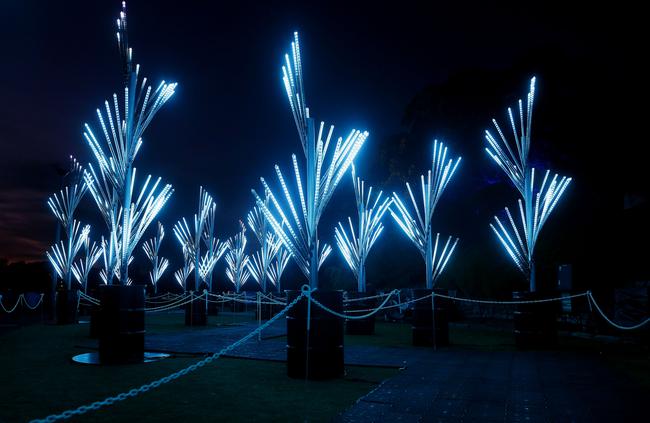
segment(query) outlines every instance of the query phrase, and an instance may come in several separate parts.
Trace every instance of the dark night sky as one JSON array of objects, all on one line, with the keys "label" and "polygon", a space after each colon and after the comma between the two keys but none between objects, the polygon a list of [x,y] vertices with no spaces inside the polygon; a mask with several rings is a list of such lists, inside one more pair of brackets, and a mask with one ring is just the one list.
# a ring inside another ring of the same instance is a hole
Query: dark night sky
[{"label": "dark night sky", "polygon": [[[176,218],[193,214],[200,183],[218,200],[219,232],[224,238],[236,229],[236,222],[252,206],[251,187],[257,188],[259,176],[273,177],[273,163],[288,166],[291,152],[299,152],[300,147],[281,82],[281,62],[295,29],[301,32],[308,101],[314,117],[336,125],[336,134],[345,135],[351,128],[368,129],[371,135],[359,159],[361,172],[374,182],[369,158],[397,134],[409,133],[410,128],[402,124],[406,109],[413,98],[428,87],[445,86],[451,77],[472,69],[497,74],[509,72],[515,64],[536,51],[551,49],[563,57],[577,57],[598,65],[592,80],[602,80],[604,94],[611,92],[611,71],[627,66],[622,51],[611,50],[610,27],[600,18],[579,8],[528,6],[511,7],[448,2],[369,4],[243,2],[161,1],[128,1],[130,43],[145,75],[155,82],[161,79],[180,82],[176,94],[148,128],[136,165],[139,171],[161,176],[175,187],[175,194],[161,216],[169,231]],[[38,260],[54,236],[54,221],[46,211],[45,200],[59,185],[54,164],[65,165],[68,154],[73,154],[86,164],[92,157],[81,135],[83,122],[95,124],[94,110],[122,85],[113,25],[121,4],[117,1],[72,1],[61,2],[5,1],[2,10],[3,63],[0,74],[3,87],[0,114],[0,258]],[[482,131],[478,128],[473,139],[446,140],[459,155],[483,149]],[[495,98],[496,109],[471,111],[488,125],[491,116],[498,116],[515,98]],[[525,95],[529,74],[522,74],[508,86],[518,95]],[[604,107],[611,99],[606,94],[592,96],[590,108]],[[97,214],[89,198],[82,204],[81,216]],[[423,144],[419,150],[424,157],[430,154],[430,144]],[[486,160],[464,165],[492,167]],[[344,196],[351,197],[351,188],[343,183]],[[424,171],[425,159],[415,164]],[[540,87],[546,83],[540,74]]]}]

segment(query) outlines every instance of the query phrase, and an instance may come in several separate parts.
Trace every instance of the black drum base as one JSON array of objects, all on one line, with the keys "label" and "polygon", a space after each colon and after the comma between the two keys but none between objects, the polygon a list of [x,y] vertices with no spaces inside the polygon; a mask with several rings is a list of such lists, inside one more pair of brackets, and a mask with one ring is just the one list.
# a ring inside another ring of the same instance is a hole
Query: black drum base
[{"label": "black drum base", "polygon": [[[553,302],[548,302],[544,303],[517,304],[513,315],[515,344],[520,349],[540,349],[551,348],[557,345],[557,335],[556,310],[557,304]],[[536,300],[553,296],[552,293],[541,294],[536,292],[513,292],[513,300],[527,301],[528,300]]]},{"label": "black drum base", "polygon": [[141,286],[131,286],[105,285],[100,288],[100,307],[98,327],[99,349],[99,359],[102,364],[119,364],[140,363],[144,358],[145,314],[145,289]]},{"label": "black drum base", "polygon": [[[289,377],[302,379],[319,380],[343,377],[344,373],[344,324],[343,319],[330,314],[314,304],[311,305],[311,318],[309,336],[307,330],[308,299],[303,298],[287,312],[287,368]],[[343,313],[342,291],[318,291],[313,292],[313,297],[327,307],[339,313]],[[292,301],[302,293],[299,291],[288,291],[288,302]]]},{"label": "black drum base", "polygon": [[[375,315],[362,319],[352,319],[346,320],[346,333],[349,335],[373,335],[375,331]],[[362,310],[359,312],[348,313],[352,316],[356,316],[366,314],[371,310],[377,308],[377,304],[376,298],[354,301],[348,301],[346,304],[347,311]],[[371,295],[364,292],[351,292],[347,294],[349,300],[353,300],[358,298],[362,298]]]},{"label": "black drum base", "polygon": [[[435,297],[434,303],[435,313],[432,313],[432,306],[431,297],[414,303],[412,329],[412,342],[414,346],[424,346],[443,347],[449,345],[449,326],[448,311],[446,307],[446,301],[439,297]],[[423,289],[414,289],[414,298],[420,298],[425,296],[431,294],[431,290]],[[446,292],[436,289],[435,291],[445,294]],[[435,325],[435,334],[434,331],[434,323]]]},{"label": "black drum base", "polygon": [[77,311],[79,299],[79,291],[77,290],[57,289],[56,294],[56,324],[61,325],[73,324],[77,323],[78,317]]},{"label": "black drum base", "polygon": [[185,306],[185,326],[207,326],[207,316],[205,304],[205,300],[201,298],[202,299],[195,299],[187,304]]}]

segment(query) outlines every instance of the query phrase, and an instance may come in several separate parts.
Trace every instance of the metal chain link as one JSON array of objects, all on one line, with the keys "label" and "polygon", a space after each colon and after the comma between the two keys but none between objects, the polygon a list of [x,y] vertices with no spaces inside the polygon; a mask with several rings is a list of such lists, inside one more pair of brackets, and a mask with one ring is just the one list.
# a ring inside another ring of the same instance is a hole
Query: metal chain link
[{"label": "metal chain link", "polygon": [[60,420],[64,420],[76,415],[82,415],[89,411],[94,410],[119,402],[146,392],[173,381],[206,365],[219,358],[223,355],[241,345],[249,340],[276,321],[298,302],[304,296],[310,291],[303,291],[299,296],[290,303],[282,310],[258,328],[234,343],[228,346],[198,362],[172,374],[130,390],[108,398],[103,400],[94,402],[88,405],[83,405],[71,410],[67,410],[59,414],[53,414],[42,419],[34,419],[29,423],[51,423]]}]

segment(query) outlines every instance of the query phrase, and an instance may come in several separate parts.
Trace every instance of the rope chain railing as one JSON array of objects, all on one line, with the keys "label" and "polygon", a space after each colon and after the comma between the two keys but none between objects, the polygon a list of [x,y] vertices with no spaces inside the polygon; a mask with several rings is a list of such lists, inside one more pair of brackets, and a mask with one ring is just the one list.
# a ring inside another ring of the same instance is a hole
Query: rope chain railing
[{"label": "rope chain railing", "polygon": [[64,420],[74,416],[82,415],[90,411],[98,410],[103,407],[111,405],[139,395],[173,381],[189,373],[193,372],[217,359],[251,339],[263,330],[272,324],[281,317],[299,301],[305,296],[309,296],[309,291],[304,291],[276,315],[259,327],[237,341],[223,348],[219,351],[194,364],[167,376],[114,396],[108,397],[103,400],[94,402],[88,405],[83,405],[71,410],[67,410],[59,414],[53,414],[41,419],[37,419],[31,420],[31,423],[51,423],[60,420]]},{"label": "rope chain railing", "polygon": [[18,297],[14,306],[7,309],[2,301],[2,297],[0,295],[0,307],[8,314],[9,314],[15,311],[21,303],[25,305],[28,309],[33,310],[37,308],[42,303],[45,295],[41,292],[38,302],[33,306],[28,303],[23,292]]}]

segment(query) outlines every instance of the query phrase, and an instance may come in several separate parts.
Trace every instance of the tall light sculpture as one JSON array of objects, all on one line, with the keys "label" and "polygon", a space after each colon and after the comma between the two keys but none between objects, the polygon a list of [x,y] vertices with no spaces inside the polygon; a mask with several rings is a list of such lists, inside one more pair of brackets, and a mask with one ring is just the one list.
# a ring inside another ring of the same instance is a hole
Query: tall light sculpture
[{"label": "tall light sculpture", "polygon": [[275,258],[271,264],[269,268],[268,275],[269,280],[275,287],[277,292],[280,293],[281,291],[281,282],[282,276],[291,257],[290,252],[281,244],[279,250]]},{"label": "tall light sculpture", "polygon": [[447,147],[441,142],[434,140],[432,167],[428,172],[426,178],[421,174],[422,212],[408,182],[406,186],[417,218],[417,222],[397,194],[393,192],[393,204],[390,209],[391,215],[403,231],[419,250],[425,262],[426,272],[426,288],[432,290],[455,249],[458,239],[449,236],[446,242],[440,240],[440,233],[436,233],[434,238],[432,226],[434,212],[439,200],[461,161],[461,156],[454,160],[447,157]]},{"label": "tall light sculpture", "polygon": [[155,115],[174,93],[177,84],[161,82],[154,90],[144,77],[139,85],[139,65],[132,62],[132,51],[128,43],[126,5],[123,1],[120,16],[117,20],[117,41],[122,62],[124,81],[123,104],[121,108],[118,94],[113,94],[112,104],[105,100],[104,111],[98,108],[96,112],[104,140],[100,142],[89,125],[85,124],[84,136],[96,159],[98,172],[90,165],[90,171],[85,172],[85,179],[89,189],[106,223],[111,234],[106,245],[110,250],[105,253],[107,283],[112,283],[114,276],[118,277],[119,283],[124,284],[128,283],[128,266],[133,252],[147,228],[152,222],[173,193],[171,185],[161,185],[161,178],[153,179],[149,174],[136,197],[134,191],[136,180],[136,169],[133,164],[143,142],[142,135]]},{"label": "tall light sculpture", "polygon": [[239,293],[240,290],[250,277],[249,261],[250,259],[245,251],[247,243],[247,239],[245,235],[246,229],[245,225],[240,220],[240,231],[235,235],[227,240],[228,250],[225,257],[227,266],[226,271],[227,278],[234,284],[236,292]]},{"label": "tall light sculpture", "polygon": [[[530,166],[529,159],[532,116],[535,93],[535,77],[530,80],[530,88],[527,98],[525,112],[522,100],[518,100],[519,118],[516,123],[511,107],[507,111],[515,146],[514,150],[494,118],[492,122],[499,136],[498,140],[487,129],[484,134],[488,144],[486,151],[509,178],[522,196],[518,201],[518,213],[513,217],[508,207],[504,208],[507,221],[505,225],[497,215],[490,226],[516,266],[528,279],[531,293],[536,291],[534,250],[539,233],[541,229],[572,179],[567,177],[560,177],[556,174],[549,178],[550,170],[545,171],[540,185],[535,179],[535,168]],[[514,220],[518,217],[519,221]]]},{"label": "tall light sculpture", "polygon": [[170,263],[167,258],[162,257],[159,255],[160,247],[164,238],[165,233],[162,223],[158,222],[158,228],[156,236],[147,241],[143,245],[143,250],[152,265],[152,269],[149,273],[150,280],[156,293],[158,283]]},{"label": "tall light sculpture", "polygon": [[199,276],[202,282],[204,282],[210,292],[212,291],[212,276],[215,265],[225,253],[228,247],[227,242],[220,242],[220,240],[212,237],[208,245],[205,253],[201,258],[199,265]]},{"label": "tall light sculpture", "polygon": [[[260,286],[263,292],[268,292],[268,276],[271,265],[277,254],[281,246],[281,241],[273,232],[262,210],[257,205],[249,213],[247,217],[247,221],[250,228],[256,237],[260,246],[259,250],[252,255],[249,264],[249,270],[252,277]],[[266,208],[269,204],[269,196],[267,195],[265,201]]]},{"label": "tall light sculpture", "polygon": [[103,251],[102,247],[95,242],[91,243],[91,239],[88,235],[85,239],[83,244],[84,248],[84,256],[73,264],[72,271],[75,278],[82,287],[85,293],[87,291],[88,279],[92,268],[102,255]]},{"label": "tall light sculpture", "polygon": [[199,275],[201,280],[208,286],[210,291],[212,291],[212,281],[213,271],[216,264],[224,254],[227,248],[227,242],[222,242],[214,236],[215,230],[216,205],[213,201],[207,214],[206,221],[204,225],[203,238],[202,236],[206,250],[200,261],[199,268]]},{"label": "tall light sculpture", "polygon": [[384,227],[381,221],[392,202],[392,198],[382,196],[381,190],[373,199],[371,186],[366,192],[365,182],[356,176],[355,167],[352,165],[352,177],[358,215],[358,226],[356,230],[350,217],[348,217],[349,231],[339,222],[335,230],[335,238],[340,251],[357,279],[358,292],[366,292],[366,281],[365,262],[372,247],[383,231]]},{"label": "tall light sculpture", "polygon": [[[320,218],[337,185],[353,161],[368,136],[368,132],[352,130],[346,138],[338,138],[332,153],[328,158],[328,153],[334,127],[330,126],[329,130],[324,135],[324,122],[320,123],[317,134],[315,123],[309,112],[304,93],[301,57],[299,39],[296,31],[291,47],[291,55],[285,54],[285,66],[283,66],[283,80],[307,164],[301,173],[295,153],[292,157],[297,195],[291,195],[284,177],[278,165],[275,169],[285,200],[285,205],[281,206],[264,178],[260,178],[266,192],[271,200],[269,205],[252,189],[257,205],[263,212],[276,234],[289,251],[294,260],[313,288],[318,288],[318,270],[331,251],[331,246],[319,242],[317,231]],[[297,211],[296,202],[301,208]]]},{"label": "tall light sculpture", "polygon": [[201,241],[204,235],[205,227],[214,204],[214,200],[209,193],[200,186],[198,211],[194,216],[193,226],[191,230],[185,218],[177,222],[173,230],[176,237],[184,253],[188,254],[194,264],[195,274],[194,283],[189,287],[188,291],[196,291],[199,287],[201,277],[199,271],[201,264]]},{"label": "tall light sculpture", "polygon": [[67,290],[71,289],[75,258],[85,242],[90,230],[90,225],[83,225],[74,218],[74,214],[87,189],[86,183],[83,179],[83,167],[71,156],[71,167],[69,173],[70,184],[48,198],[47,203],[50,209],[65,231],[66,238],[53,246],[45,254]]}]

